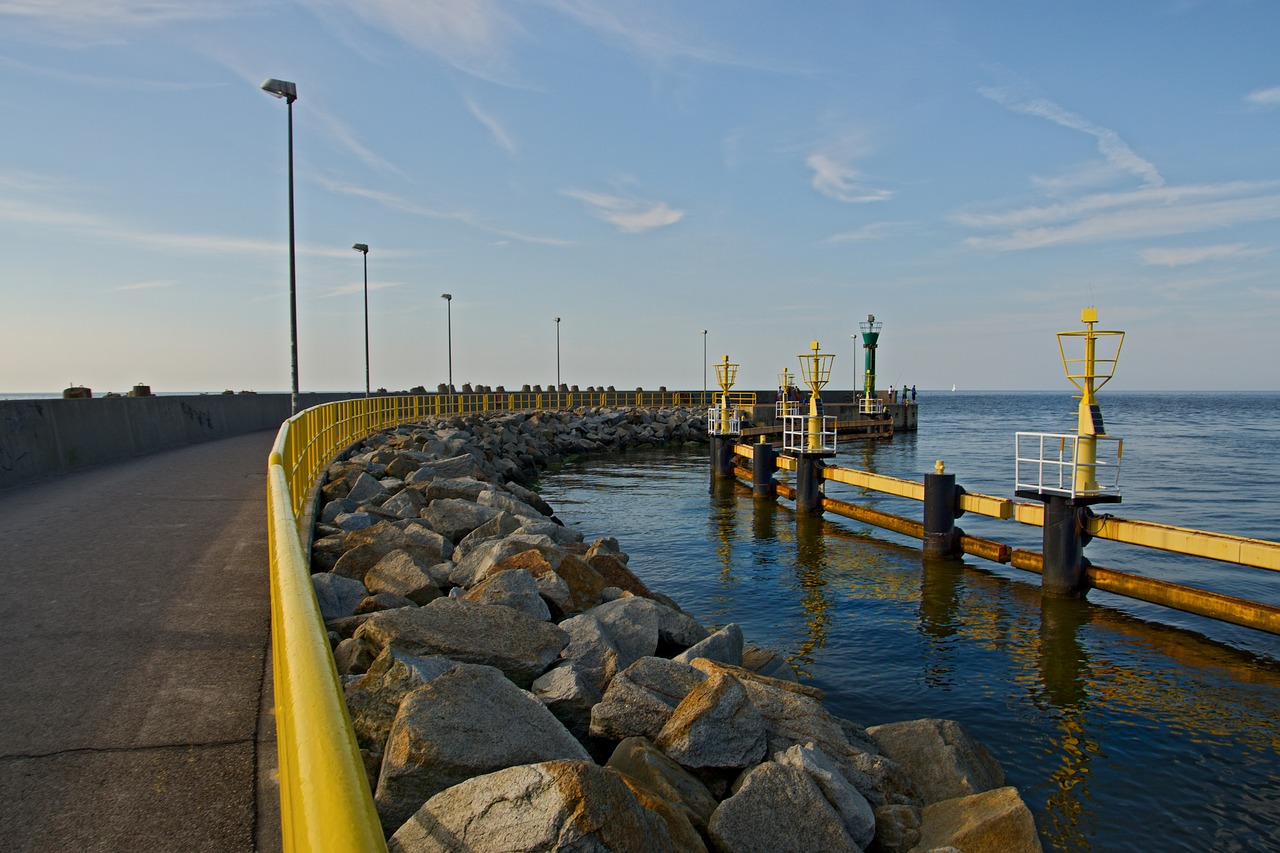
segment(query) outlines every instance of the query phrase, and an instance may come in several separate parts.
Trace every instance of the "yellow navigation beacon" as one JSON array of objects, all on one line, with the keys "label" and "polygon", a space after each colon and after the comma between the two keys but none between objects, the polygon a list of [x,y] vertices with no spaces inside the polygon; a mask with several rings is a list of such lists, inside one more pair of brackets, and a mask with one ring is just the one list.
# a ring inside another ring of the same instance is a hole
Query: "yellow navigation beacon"
[{"label": "yellow navigation beacon", "polygon": [[[1062,362],[1068,379],[1081,392],[1077,428],[1078,440],[1073,488],[1075,494],[1097,494],[1100,489],[1097,474],[1097,436],[1106,436],[1105,422],[1095,393],[1113,377],[1125,335],[1124,331],[1106,331],[1094,329],[1098,319],[1097,308],[1090,307],[1082,310],[1082,321],[1087,327],[1083,330],[1061,332],[1057,334]],[[1117,445],[1117,458],[1121,454]]]},{"label": "yellow navigation beacon", "polygon": [[801,367],[801,375],[811,391],[806,432],[807,436],[807,450],[816,453],[824,451],[824,421],[820,396],[821,389],[829,382],[834,358],[834,354],[819,353],[820,345],[816,340],[811,342],[811,353],[798,355]]},{"label": "yellow navigation beacon", "polygon": [[727,354],[722,356],[722,360],[714,364],[717,381],[721,388],[721,393],[717,412],[718,422],[713,434],[724,435],[735,435],[739,433],[738,421],[733,416],[733,411],[729,402],[729,392],[736,380],[736,375],[739,365],[735,363],[730,363]]}]

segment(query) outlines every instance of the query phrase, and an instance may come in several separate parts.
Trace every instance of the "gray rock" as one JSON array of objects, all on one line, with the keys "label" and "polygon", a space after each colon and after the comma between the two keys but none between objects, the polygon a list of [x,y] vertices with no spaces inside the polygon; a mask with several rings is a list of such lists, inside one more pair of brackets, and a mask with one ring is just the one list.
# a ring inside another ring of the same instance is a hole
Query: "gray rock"
[{"label": "gray rock", "polygon": [[1001,853],[1041,853],[1042,849],[1032,814],[1013,787],[1002,787],[971,795],[944,800],[925,806],[922,813],[918,849],[929,850],[949,847],[971,852],[994,851]]},{"label": "gray rock", "polygon": [[[380,760],[400,702],[407,693],[422,686],[456,665],[456,662],[442,657],[422,657],[410,655],[394,648],[387,648],[382,651],[369,667],[364,675],[344,688],[345,698],[359,746]],[[376,772],[371,778],[376,779]]]},{"label": "gray rock", "polygon": [[381,512],[401,518],[409,518],[418,517],[420,512],[426,505],[426,501],[420,493],[412,489],[403,489],[383,503],[380,508]]},{"label": "gray rock", "polygon": [[380,650],[393,643],[411,654],[424,655],[439,654],[459,661],[497,667],[519,686],[526,688],[551,665],[568,642],[568,635],[553,624],[535,619],[509,607],[476,604],[452,598],[439,598],[420,608],[388,611],[374,614],[355,631],[355,637],[367,640]]},{"label": "gray rock", "polygon": [[334,661],[339,675],[358,675],[366,672],[375,659],[375,655],[372,648],[362,641],[350,637],[341,641],[333,650]]},{"label": "gray rock", "polygon": [[356,512],[352,513],[341,513],[334,518],[333,525],[338,528],[345,531],[355,531],[362,530],[371,526],[376,522],[375,517],[367,512]]},{"label": "gray rock", "polygon": [[613,678],[599,703],[592,709],[591,732],[593,736],[619,740],[633,735],[655,739],[684,697],[706,678],[705,674],[688,665],[660,658],[646,657],[639,660]]},{"label": "gray rock", "polygon": [[673,658],[679,662],[690,663],[696,658],[703,658],[737,666],[743,665],[743,636],[740,627],[735,623],[731,623]]},{"label": "gray rock", "polygon": [[709,821],[708,834],[718,853],[773,853],[784,850],[820,850],[826,853],[862,853],[844,829],[839,816],[827,801],[816,784],[805,772],[773,762],[764,762],[750,771],[737,792],[720,803]]},{"label": "gray rock", "polygon": [[525,535],[543,535],[560,545],[570,545],[582,542],[583,538],[582,533],[550,521],[534,521],[524,517],[518,517],[523,522],[516,532]]},{"label": "gray rock", "polygon": [[326,621],[354,615],[356,607],[369,594],[365,584],[358,580],[329,573],[319,573],[311,576],[322,619]]},{"label": "gray rock", "polygon": [[879,746],[881,753],[900,765],[915,782],[923,805],[1003,787],[1005,780],[1004,772],[997,760],[956,721],[936,719],[921,719],[872,727],[866,730]]},{"label": "gray rock", "polygon": [[467,501],[456,499],[440,499],[434,501],[420,513],[420,517],[426,521],[432,529],[446,538],[454,542],[460,541],[478,527],[498,515],[498,510]]},{"label": "gray rock", "polygon": [[914,805],[897,804],[881,806],[874,810],[875,820],[874,847],[880,853],[907,853],[916,847],[921,838],[920,830],[922,817],[920,808]]},{"label": "gray rock", "polygon": [[544,517],[538,510],[520,501],[504,491],[487,490],[481,493],[476,500],[478,504],[506,512],[517,517],[529,519],[535,521],[541,521]]},{"label": "gray rock", "polygon": [[518,500],[532,507],[545,516],[552,516],[554,512],[553,508],[537,493],[514,482],[506,482],[503,487]]},{"label": "gray rock", "polygon": [[601,624],[594,616],[582,614],[559,622],[559,627],[569,636],[569,642],[560,654],[562,660],[575,664],[579,672],[590,682],[597,692],[603,691],[618,671],[618,651]]},{"label": "gray rock", "polygon": [[750,703],[745,690],[735,678],[717,673],[692,689],[679,704],[654,741],[657,747],[682,766],[697,770],[746,768],[760,762],[766,755],[766,732],[763,719]]},{"label": "gray rock", "polygon": [[505,512],[500,511],[498,515],[476,528],[458,543],[453,553],[455,557],[459,560],[475,549],[479,545],[487,541],[504,538],[518,530],[520,526],[520,520]]},{"label": "gray rock", "polygon": [[517,765],[559,759],[591,760],[583,747],[538,699],[511,683],[501,672],[490,667],[458,665],[407,695],[401,702],[387,742],[374,801],[385,828],[398,827],[434,795],[467,779]]},{"label": "gray rock", "polygon": [[550,620],[551,616],[548,606],[539,594],[537,585],[532,575],[528,571],[517,570],[501,572],[489,578],[462,595],[462,599],[481,604],[491,604],[510,607],[536,619],[546,621]]},{"label": "gray rock", "polygon": [[532,853],[546,851],[578,851],[582,853],[705,853],[706,847],[683,813],[668,809],[663,814],[642,802],[619,774],[586,761],[552,761],[513,767],[465,781],[431,798],[387,840],[389,853],[440,853]]},{"label": "gray rock", "polygon": [[422,491],[427,500],[446,499],[461,499],[475,503],[482,492],[493,489],[491,484],[469,477],[446,478],[440,477],[422,485]]},{"label": "gray rock", "polygon": [[406,597],[415,604],[423,605],[441,596],[441,591],[431,575],[428,567],[403,550],[394,550],[382,557],[365,575],[364,584],[373,593],[387,592]]},{"label": "gray rock", "polygon": [[598,621],[618,652],[618,666],[624,669],[643,657],[653,656],[657,649],[659,639],[657,605],[648,599],[637,597],[627,597],[599,605],[585,612]]},{"label": "gray rock", "polygon": [[794,670],[784,656],[774,651],[765,650],[752,646],[744,646],[742,666],[756,673],[767,677],[795,682],[797,681]]},{"label": "gray rock", "polygon": [[533,537],[521,537],[513,535],[505,538],[483,542],[457,560],[451,575],[457,585],[469,587],[487,578],[497,564],[508,558],[536,548],[541,551],[553,552],[558,549],[548,540],[539,543],[542,547],[534,546],[528,541]]},{"label": "gray rock", "polygon": [[875,835],[876,820],[874,811],[868,802],[847,780],[840,771],[820,749],[809,744],[804,746],[797,745],[772,757],[774,761],[804,772],[816,783],[824,796],[840,817],[847,832],[856,845],[861,848],[867,847]]},{"label": "gray rock", "polygon": [[406,482],[410,484],[426,484],[437,479],[466,478],[482,479],[488,473],[485,466],[472,456],[464,453],[450,458],[437,460],[424,465],[417,471],[410,475]]},{"label": "gray rock", "polygon": [[534,681],[530,690],[565,726],[580,742],[586,742],[590,734],[591,709],[602,700],[601,694],[590,678],[582,673],[576,663],[569,662],[553,668]]},{"label": "gray rock", "polygon": [[629,737],[619,743],[605,765],[642,786],[652,794],[684,812],[696,829],[705,832],[709,820],[718,803],[704,784],[677,763],[663,753],[645,737]]},{"label": "gray rock", "polygon": [[379,504],[387,499],[390,495],[387,489],[376,479],[368,474],[363,472],[356,478],[346,498],[359,504]]},{"label": "gray rock", "polygon": [[415,607],[419,604],[404,596],[387,592],[379,592],[365,598],[356,609],[356,615],[406,607]]}]

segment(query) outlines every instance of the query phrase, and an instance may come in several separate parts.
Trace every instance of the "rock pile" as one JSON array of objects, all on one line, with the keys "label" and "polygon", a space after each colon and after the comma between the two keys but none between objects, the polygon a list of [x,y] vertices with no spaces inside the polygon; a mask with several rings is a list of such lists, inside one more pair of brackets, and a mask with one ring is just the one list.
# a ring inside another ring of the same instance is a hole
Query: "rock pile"
[{"label": "rock pile", "polygon": [[329,468],[312,552],[315,589],[345,685],[347,703],[391,851],[884,851],[1040,851],[1032,816],[991,755],[956,722],[928,719],[865,728],[826,711],[821,690],[798,683],[780,655],[748,645],[734,623],[712,632],[633,574],[616,540],[606,537],[587,545],[526,483],[558,457],[594,450],[706,438],[698,414],[674,409],[468,416],[404,427],[374,436]]}]

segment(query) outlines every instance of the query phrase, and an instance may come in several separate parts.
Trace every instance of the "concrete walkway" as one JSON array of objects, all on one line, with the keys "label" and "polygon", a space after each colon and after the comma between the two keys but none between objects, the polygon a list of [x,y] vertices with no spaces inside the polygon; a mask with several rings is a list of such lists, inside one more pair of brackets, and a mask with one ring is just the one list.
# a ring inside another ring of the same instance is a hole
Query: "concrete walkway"
[{"label": "concrete walkway", "polygon": [[232,851],[280,849],[269,657],[269,604],[264,477],[274,430],[190,446],[0,492],[0,847],[7,851]]}]

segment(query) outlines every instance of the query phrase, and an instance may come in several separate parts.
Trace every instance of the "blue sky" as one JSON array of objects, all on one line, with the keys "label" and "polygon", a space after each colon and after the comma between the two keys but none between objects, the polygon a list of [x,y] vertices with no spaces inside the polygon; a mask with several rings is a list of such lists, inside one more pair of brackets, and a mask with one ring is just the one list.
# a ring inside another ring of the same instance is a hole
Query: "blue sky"
[{"label": "blue sky", "polygon": [[268,76],[293,81],[301,390],[362,390],[364,381],[362,267],[353,242],[368,243],[372,384],[397,390],[446,378],[446,291],[452,297],[453,381],[512,386],[555,381],[557,315],[565,383],[701,388],[704,350],[740,363],[739,387],[769,387],[815,339],[836,356],[833,386],[851,387],[862,361],[851,335],[869,312],[883,322],[878,383],[936,388],[1067,389],[1053,332],[1079,327],[1079,309],[1096,304],[1103,326],[1128,332],[1113,389],[1280,389],[1280,5],[1272,0],[1046,3],[496,0],[234,0],[0,0],[0,305],[0,391],[55,391],[75,382],[105,393],[143,382],[162,392],[289,389],[286,105],[258,89]]}]

